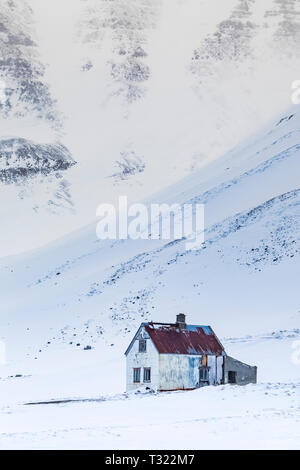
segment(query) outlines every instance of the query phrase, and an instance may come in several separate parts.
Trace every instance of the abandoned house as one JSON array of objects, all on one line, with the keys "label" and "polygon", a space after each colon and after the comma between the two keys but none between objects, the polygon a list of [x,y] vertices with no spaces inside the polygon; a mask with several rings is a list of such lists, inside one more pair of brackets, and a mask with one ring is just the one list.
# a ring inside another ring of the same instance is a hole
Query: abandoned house
[{"label": "abandoned house", "polygon": [[256,383],[257,375],[257,367],[245,364],[227,355],[222,345],[210,326],[196,325],[186,325],[184,313],[176,316],[176,323],[172,324],[150,322],[141,324],[125,353],[126,357],[126,366],[127,392],[144,386],[162,391],[184,389],[193,389],[207,385],[216,385],[229,383],[243,385],[250,383]]}]

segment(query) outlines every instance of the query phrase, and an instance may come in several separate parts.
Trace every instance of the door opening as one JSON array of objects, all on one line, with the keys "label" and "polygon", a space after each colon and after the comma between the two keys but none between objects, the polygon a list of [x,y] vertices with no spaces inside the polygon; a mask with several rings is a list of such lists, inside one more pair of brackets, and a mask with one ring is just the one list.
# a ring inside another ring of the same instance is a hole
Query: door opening
[{"label": "door opening", "polygon": [[199,385],[200,387],[205,385],[209,385],[209,368],[207,367],[200,367],[199,370]]},{"label": "door opening", "polygon": [[232,384],[236,384],[237,383],[236,380],[236,373],[237,375],[236,371],[228,371],[228,383]]}]

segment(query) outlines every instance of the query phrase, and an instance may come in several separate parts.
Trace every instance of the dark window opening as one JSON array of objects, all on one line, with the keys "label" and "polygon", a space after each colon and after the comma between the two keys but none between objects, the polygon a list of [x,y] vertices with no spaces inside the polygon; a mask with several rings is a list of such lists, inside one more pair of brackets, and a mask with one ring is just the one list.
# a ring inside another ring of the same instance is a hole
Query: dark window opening
[{"label": "dark window opening", "polygon": [[232,384],[236,384],[236,373],[237,375],[236,371],[228,371],[228,382]]},{"label": "dark window opening", "polygon": [[208,367],[200,367],[199,372],[199,378],[201,382],[208,382],[209,380],[209,371]]},{"label": "dark window opening", "polygon": [[139,368],[134,368],[133,371],[133,382],[136,383],[140,383],[140,377],[141,373],[140,375],[141,369]]},{"label": "dark window opening", "polygon": [[146,352],[146,340],[144,339],[140,339],[139,342],[139,352]]},{"label": "dark window opening", "polygon": [[151,382],[151,368],[144,368],[144,382]]}]

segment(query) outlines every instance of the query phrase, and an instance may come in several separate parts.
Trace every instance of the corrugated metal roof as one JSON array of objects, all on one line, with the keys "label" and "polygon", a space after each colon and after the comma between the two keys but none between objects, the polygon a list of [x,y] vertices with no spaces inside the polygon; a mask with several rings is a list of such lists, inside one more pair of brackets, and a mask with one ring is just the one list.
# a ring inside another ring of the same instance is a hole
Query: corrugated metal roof
[{"label": "corrugated metal roof", "polygon": [[179,329],[176,324],[171,324],[145,323],[144,325],[145,329],[151,338],[159,353],[164,354],[177,354],[200,355],[206,354],[217,355],[221,355],[224,353],[224,349],[210,326],[196,325],[186,325],[186,329]]}]

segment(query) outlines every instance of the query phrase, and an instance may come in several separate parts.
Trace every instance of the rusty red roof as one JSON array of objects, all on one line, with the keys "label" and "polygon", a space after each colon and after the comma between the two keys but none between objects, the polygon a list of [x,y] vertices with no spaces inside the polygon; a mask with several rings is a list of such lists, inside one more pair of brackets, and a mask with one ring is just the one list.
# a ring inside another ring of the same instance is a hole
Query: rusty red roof
[{"label": "rusty red roof", "polygon": [[143,326],[156,347],[159,353],[166,354],[174,354],[201,355],[205,354],[212,355],[222,355],[224,352],[224,348],[210,326],[196,325],[186,325],[186,329],[180,329],[177,324],[144,323]]}]

